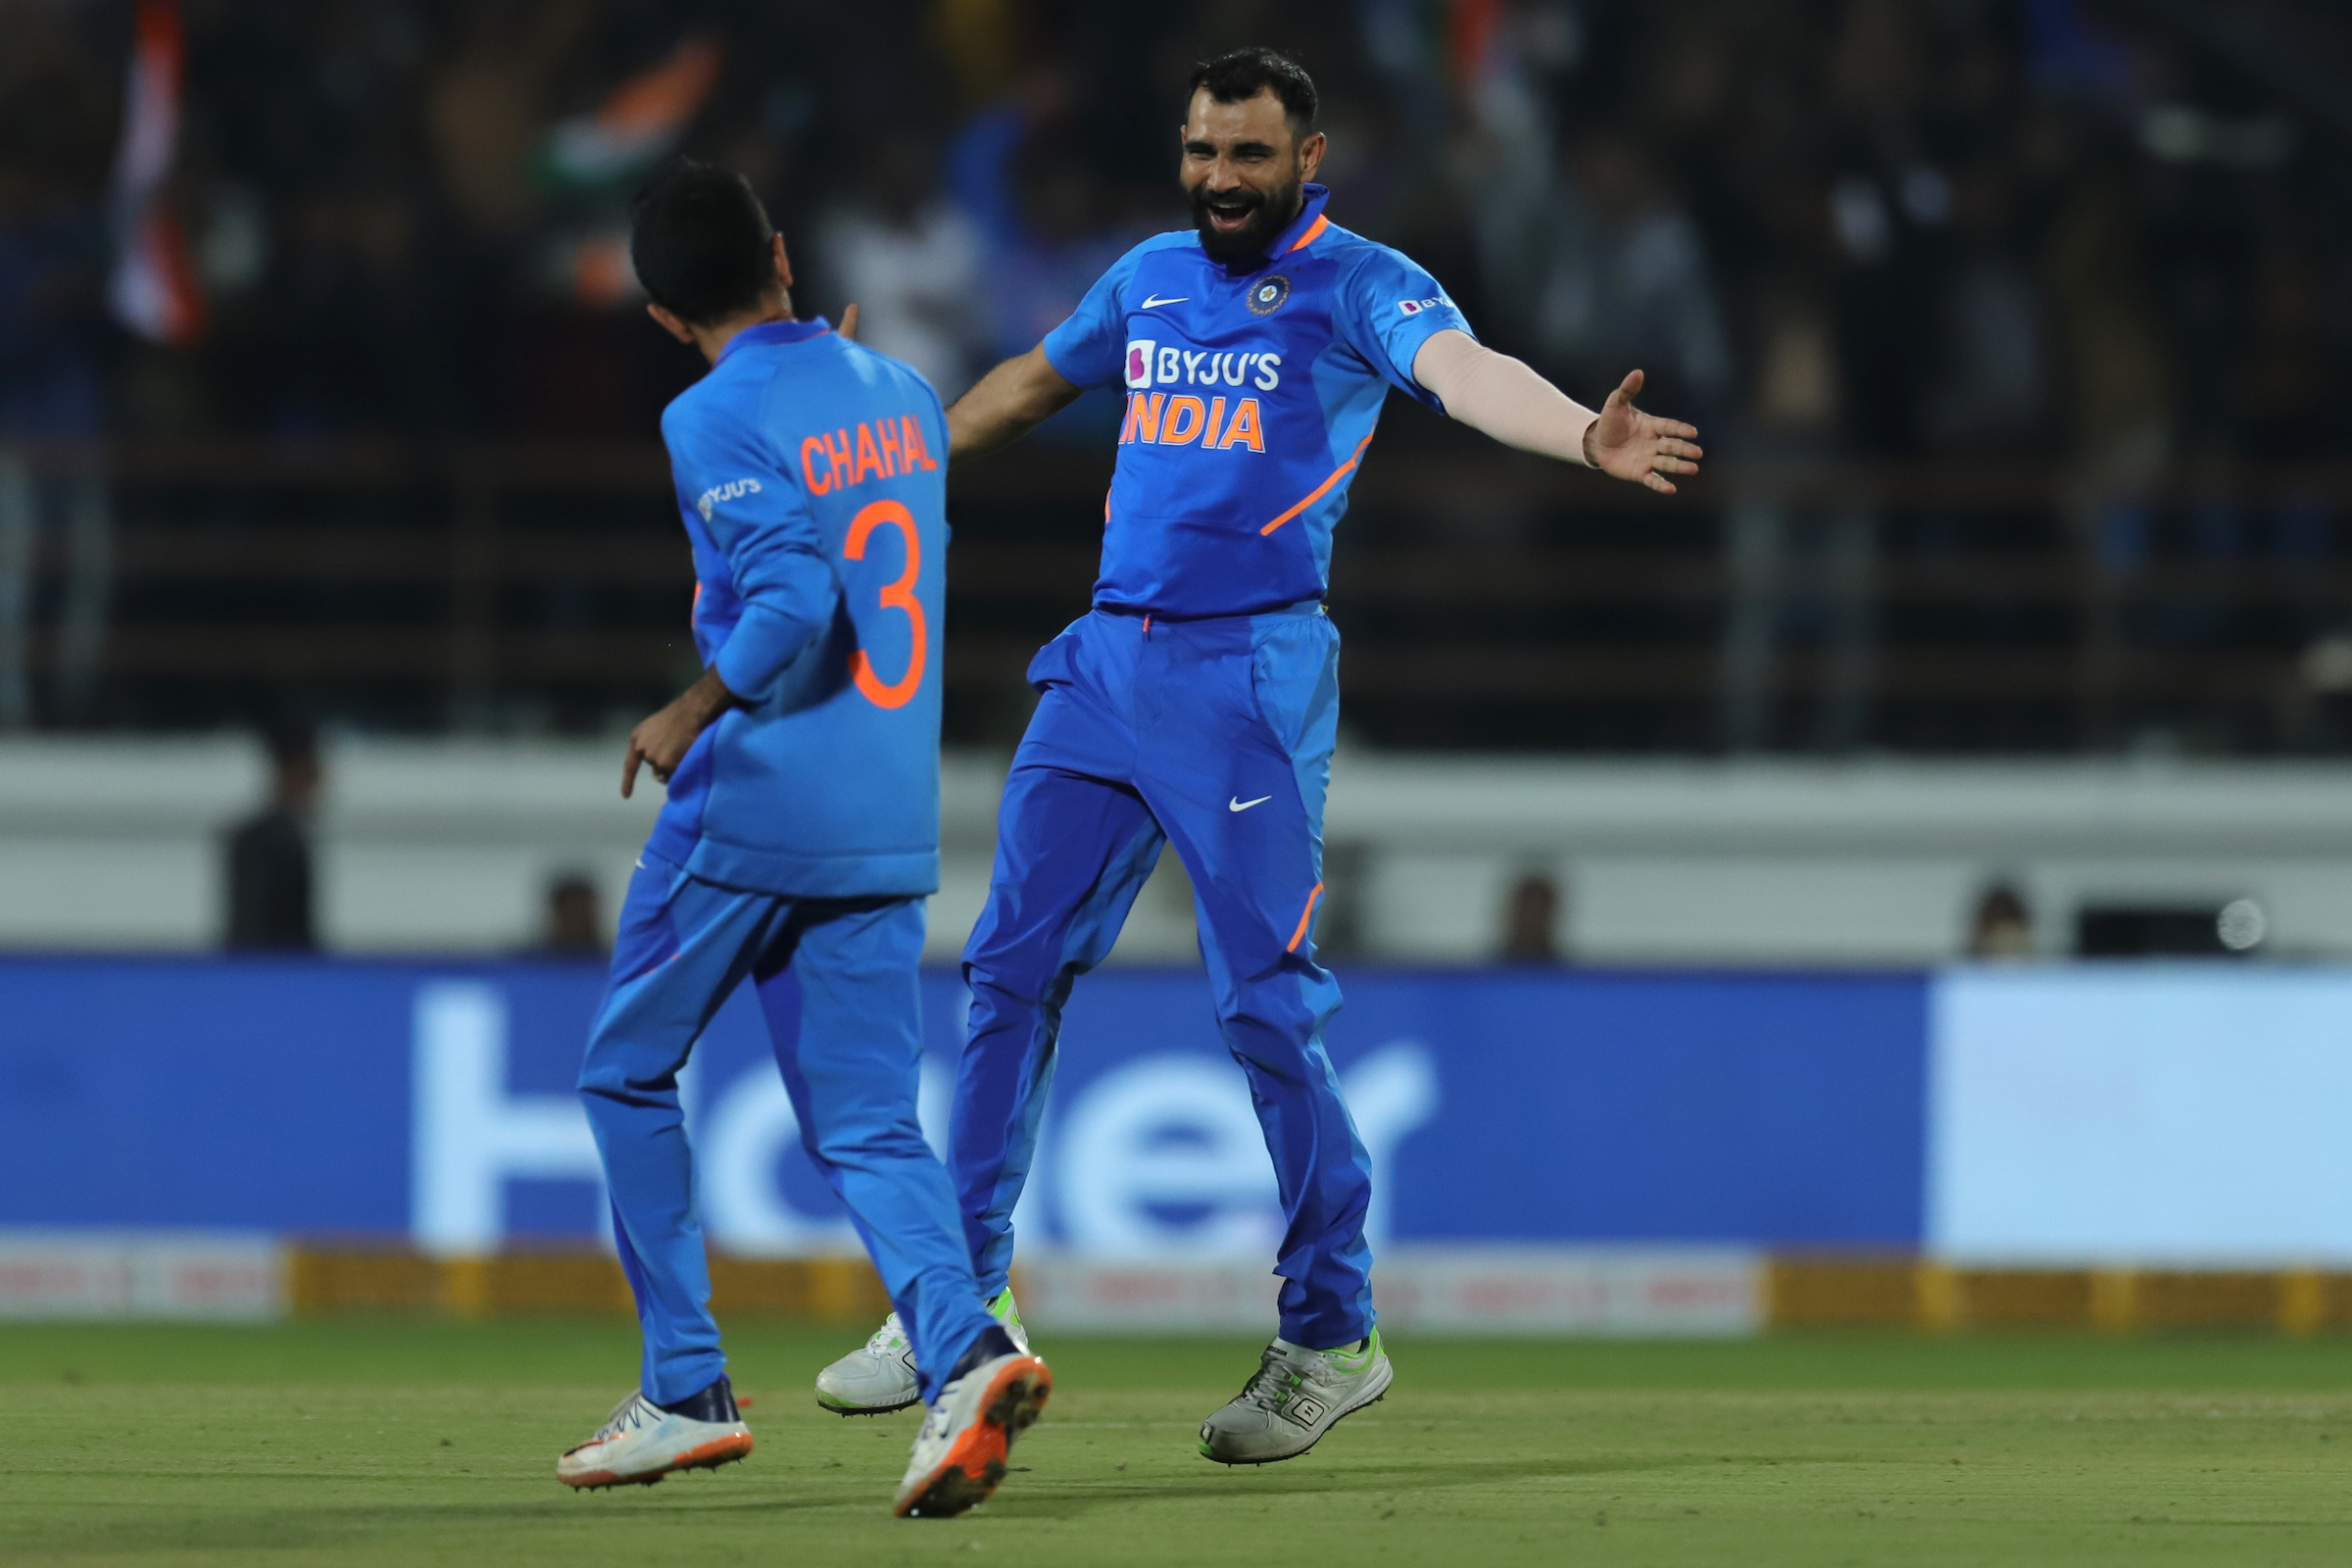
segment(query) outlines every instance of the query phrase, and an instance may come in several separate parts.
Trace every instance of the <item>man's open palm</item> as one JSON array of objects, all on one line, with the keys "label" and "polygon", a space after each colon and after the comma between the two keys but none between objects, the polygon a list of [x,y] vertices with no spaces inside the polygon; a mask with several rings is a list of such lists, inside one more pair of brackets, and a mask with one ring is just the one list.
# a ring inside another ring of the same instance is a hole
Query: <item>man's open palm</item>
[{"label": "man's open palm", "polygon": [[1610,395],[1585,437],[1585,453],[1594,466],[1617,478],[1639,482],[1662,494],[1674,494],[1677,486],[1665,475],[1697,473],[1702,451],[1693,441],[1698,432],[1689,424],[1644,414],[1636,409],[1633,402],[1644,382],[1644,372],[1635,368]]}]

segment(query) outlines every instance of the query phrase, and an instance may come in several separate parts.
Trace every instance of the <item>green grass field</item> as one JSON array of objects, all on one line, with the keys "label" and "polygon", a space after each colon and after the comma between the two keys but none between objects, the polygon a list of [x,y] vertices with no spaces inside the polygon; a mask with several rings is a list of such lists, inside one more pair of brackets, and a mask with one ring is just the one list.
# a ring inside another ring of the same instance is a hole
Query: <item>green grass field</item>
[{"label": "green grass field", "polygon": [[1396,1343],[1396,1390],[1298,1461],[1228,1472],[1194,1455],[1192,1429],[1254,1365],[1250,1343],[1045,1340],[1059,1390],[994,1503],[956,1522],[895,1522],[885,1507],[914,1430],[911,1415],[844,1422],[814,1408],[808,1379],[856,1335],[739,1327],[730,1344],[760,1447],[748,1464],[644,1489],[573,1496],[552,1480],[554,1455],[592,1428],[632,1380],[635,1338],[618,1324],[336,1321],[265,1329],[0,1327],[0,1563],[340,1564],[1077,1563],[1804,1564],[2341,1564],[2352,1560],[2352,1344],[2345,1341],[1826,1338],[1699,1345]]}]

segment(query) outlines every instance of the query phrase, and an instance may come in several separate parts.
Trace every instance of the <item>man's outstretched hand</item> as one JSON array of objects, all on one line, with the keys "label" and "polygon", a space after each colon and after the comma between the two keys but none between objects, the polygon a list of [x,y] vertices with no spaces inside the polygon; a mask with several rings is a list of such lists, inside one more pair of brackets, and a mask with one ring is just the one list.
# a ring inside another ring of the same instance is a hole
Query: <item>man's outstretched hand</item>
[{"label": "man's outstretched hand", "polygon": [[658,781],[666,784],[700,734],[737,701],[712,668],[707,668],[703,676],[677,699],[636,726],[631,733],[621,786],[622,798],[631,798],[640,764],[649,765]]},{"label": "man's outstretched hand", "polygon": [[1584,437],[1584,455],[1593,466],[1619,479],[1642,483],[1660,494],[1675,494],[1677,486],[1665,475],[1697,473],[1702,449],[1693,443],[1698,431],[1687,423],[1643,414],[1633,405],[1644,381],[1644,372],[1636,368],[1610,396]]}]

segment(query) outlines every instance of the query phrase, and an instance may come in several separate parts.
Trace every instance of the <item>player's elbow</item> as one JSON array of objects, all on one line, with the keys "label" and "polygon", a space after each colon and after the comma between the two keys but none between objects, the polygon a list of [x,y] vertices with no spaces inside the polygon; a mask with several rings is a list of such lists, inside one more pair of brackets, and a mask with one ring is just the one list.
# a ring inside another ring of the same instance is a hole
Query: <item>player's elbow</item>
[{"label": "player's elbow", "polygon": [[1041,344],[1016,364],[1018,370],[1017,394],[1023,414],[1031,423],[1040,422],[1057,413],[1079,397],[1082,389],[1062,376],[1053,365]]},{"label": "player's elbow", "polygon": [[948,411],[951,458],[986,453],[1009,443],[1052,416],[1080,396],[1082,390],[1055,371],[1041,345],[1024,356],[1006,361]]}]

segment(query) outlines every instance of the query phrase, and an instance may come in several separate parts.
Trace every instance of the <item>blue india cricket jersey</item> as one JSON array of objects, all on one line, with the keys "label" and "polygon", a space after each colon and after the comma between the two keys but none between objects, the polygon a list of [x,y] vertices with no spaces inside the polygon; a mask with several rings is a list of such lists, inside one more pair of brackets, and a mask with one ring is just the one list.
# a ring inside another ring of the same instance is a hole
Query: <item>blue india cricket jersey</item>
[{"label": "blue india cricket jersey", "polygon": [[1080,387],[1125,386],[1127,406],[1109,498],[1096,604],[1179,617],[1256,613],[1325,596],[1333,532],[1390,385],[1441,409],[1410,373],[1415,353],[1439,329],[1470,330],[1460,312],[1427,272],[1399,253],[1328,222],[1326,187],[1309,183],[1301,212],[1257,269],[1235,273],[1208,256],[1193,230],[1156,236],[1130,251],[1096,283],[1073,316],[1047,335],[1043,351],[1059,374]]},{"label": "blue india cricket jersey", "polygon": [[743,702],[703,734],[674,774],[648,849],[710,882],[808,899],[928,894],[937,888],[940,648],[948,527],[944,514],[946,424],[935,391],[908,367],[842,338],[820,320],[756,325],[732,339],[709,374],[669,404],[661,421],[699,581],[692,626],[700,655]]}]

